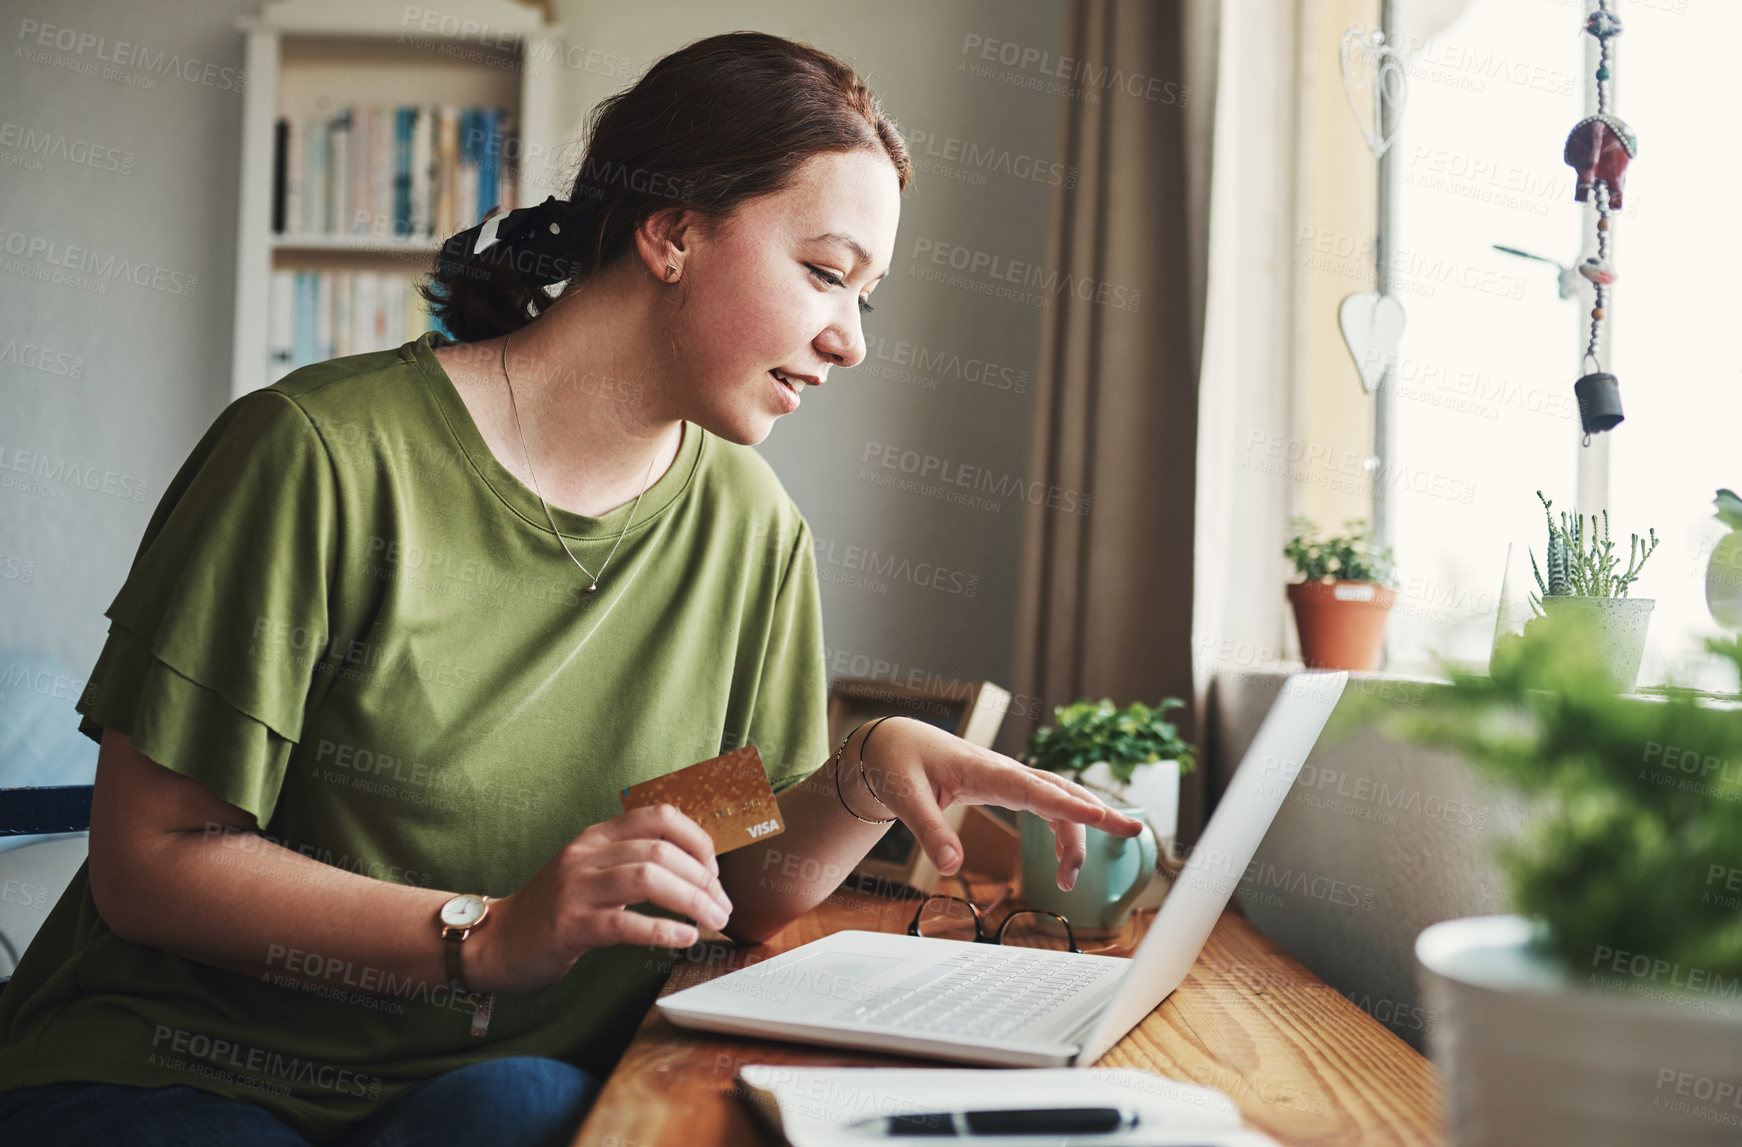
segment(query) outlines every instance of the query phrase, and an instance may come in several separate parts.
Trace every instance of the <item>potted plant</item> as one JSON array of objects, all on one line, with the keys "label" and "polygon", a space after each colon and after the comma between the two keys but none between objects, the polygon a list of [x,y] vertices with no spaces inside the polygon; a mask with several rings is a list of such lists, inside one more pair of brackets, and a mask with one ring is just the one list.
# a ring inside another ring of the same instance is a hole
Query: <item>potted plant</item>
[{"label": "potted plant", "polygon": [[[1451,684],[1419,710],[1388,708],[1378,723],[1396,735],[1460,751],[1479,772],[1522,793],[1527,813],[1520,836],[1501,845],[1501,860],[1517,915],[1453,920],[1426,929],[1415,944],[1425,1005],[1442,1017],[1429,1045],[1444,1074],[1451,1139],[1462,1147],[1508,1144],[1671,1145],[1735,1143],[1742,1116],[1742,893],[1742,716],[1688,690],[1668,690],[1663,698],[1617,697],[1598,654],[1604,638],[1595,618],[1574,615],[1500,644],[1487,677],[1448,666]],[[1730,638],[1706,643],[1742,671],[1742,642]]]},{"label": "potted plant", "polygon": [[1630,692],[1636,684],[1654,599],[1630,599],[1627,593],[1658,543],[1654,530],[1648,530],[1649,543],[1632,534],[1627,568],[1619,572],[1620,557],[1611,539],[1606,509],[1603,513],[1600,535],[1597,515],[1590,516],[1588,532],[1583,515],[1561,512],[1558,525],[1552,513],[1552,502],[1538,490],[1537,495],[1543,505],[1549,533],[1545,558],[1546,578],[1532,551],[1530,557],[1540,596],[1531,594],[1531,605],[1538,618],[1576,613],[1589,619],[1599,638],[1598,657],[1608,672],[1612,688]]},{"label": "potted plant", "polygon": [[1287,594],[1294,611],[1303,660],[1308,668],[1370,671],[1379,667],[1387,618],[1396,593],[1390,586],[1393,564],[1391,550],[1378,542],[1360,519],[1347,522],[1348,535],[1317,539],[1315,526],[1306,518],[1295,518],[1294,533],[1283,549],[1284,556],[1292,561],[1301,581],[1287,586]]},{"label": "potted plant", "polygon": [[1165,839],[1176,834],[1179,777],[1195,767],[1195,750],[1164,715],[1185,705],[1179,698],[1165,698],[1154,707],[1136,701],[1121,711],[1109,699],[1082,700],[1054,710],[1056,724],[1038,729],[1030,738],[1023,759],[1028,765],[1063,775],[1117,801],[1145,808],[1158,835]]},{"label": "potted plant", "polygon": [[1708,608],[1715,621],[1726,629],[1742,629],[1742,499],[1727,488],[1718,490],[1714,502],[1718,518],[1732,531],[1722,537],[1715,546],[1708,562],[1705,585]]}]

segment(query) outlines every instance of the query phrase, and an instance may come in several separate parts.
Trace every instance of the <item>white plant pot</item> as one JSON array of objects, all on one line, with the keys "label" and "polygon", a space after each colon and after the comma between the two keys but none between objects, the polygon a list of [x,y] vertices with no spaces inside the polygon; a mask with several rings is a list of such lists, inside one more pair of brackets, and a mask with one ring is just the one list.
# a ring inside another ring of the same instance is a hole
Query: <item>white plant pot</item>
[{"label": "white plant pot", "polygon": [[1646,641],[1649,619],[1655,604],[1654,599],[1587,597],[1564,595],[1549,595],[1542,598],[1543,608],[1549,616],[1578,613],[1594,623],[1611,683],[1618,691],[1629,692],[1635,688]]},{"label": "white plant pot", "polygon": [[1456,1147],[1703,1147],[1742,1142],[1742,1000],[1712,990],[1691,992],[1669,986],[1677,974],[1632,953],[1611,954],[1585,974],[1570,974],[1527,947],[1534,925],[1519,916],[1459,918],[1422,931],[1415,945],[1424,1002],[1435,1021],[1428,1029],[1430,1050],[1443,1075],[1449,1140]]},{"label": "white plant pot", "polygon": [[1078,778],[1080,783],[1127,804],[1143,808],[1159,838],[1172,838],[1177,832],[1180,772],[1178,760],[1167,760],[1138,766],[1129,782],[1122,784],[1115,778],[1108,763],[1098,762],[1090,766]]},{"label": "white plant pot", "polygon": [[[1175,848],[1178,823],[1180,769],[1178,760],[1166,760],[1138,766],[1129,782],[1122,784],[1117,781],[1107,763],[1097,762],[1081,773],[1077,779],[1084,785],[1108,796],[1112,801],[1142,808],[1157,838],[1159,864],[1164,866],[1178,863]],[[1152,883],[1133,905],[1133,910],[1158,908],[1169,888],[1169,881],[1159,880]]]}]

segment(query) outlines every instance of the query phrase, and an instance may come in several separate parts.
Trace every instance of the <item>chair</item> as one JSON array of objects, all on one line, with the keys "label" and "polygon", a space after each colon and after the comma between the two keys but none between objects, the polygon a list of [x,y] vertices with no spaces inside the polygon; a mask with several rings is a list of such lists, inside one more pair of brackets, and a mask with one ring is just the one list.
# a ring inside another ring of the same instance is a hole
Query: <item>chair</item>
[{"label": "chair", "polygon": [[[848,732],[864,722],[885,715],[904,715],[924,721],[984,748],[992,748],[1012,699],[1008,690],[988,681],[935,680],[922,687],[870,678],[836,678],[827,696],[830,745],[839,745]],[[853,871],[856,877],[867,878],[877,887],[930,893],[941,877],[909,829],[904,824],[894,824]],[[1014,832],[995,814],[973,805],[947,809],[944,820],[962,837],[967,861],[992,876],[1015,865]]]},{"label": "chair", "polygon": [[73,785],[0,789],[0,836],[35,835],[87,831],[89,827],[93,785]]}]

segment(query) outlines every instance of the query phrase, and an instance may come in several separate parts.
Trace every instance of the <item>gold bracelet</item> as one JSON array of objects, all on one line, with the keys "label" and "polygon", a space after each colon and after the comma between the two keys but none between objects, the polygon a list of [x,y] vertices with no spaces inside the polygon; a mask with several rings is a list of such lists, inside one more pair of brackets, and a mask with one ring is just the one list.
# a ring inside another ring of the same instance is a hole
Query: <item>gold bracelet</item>
[{"label": "gold bracelet", "polygon": [[[852,809],[846,802],[841,788],[840,773],[840,766],[842,755],[853,734],[859,730],[855,730],[848,734],[835,754],[835,783],[839,800],[848,813],[862,822],[872,824],[887,824],[899,819],[896,817],[877,819],[865,818]],[[868,791],[879,804],[885,804],[870,787],[868,779],[865,774],[864,749],[877,725],[895,714],[890,714],[872,723],[861,743],[859,758],[859,771]]]}]

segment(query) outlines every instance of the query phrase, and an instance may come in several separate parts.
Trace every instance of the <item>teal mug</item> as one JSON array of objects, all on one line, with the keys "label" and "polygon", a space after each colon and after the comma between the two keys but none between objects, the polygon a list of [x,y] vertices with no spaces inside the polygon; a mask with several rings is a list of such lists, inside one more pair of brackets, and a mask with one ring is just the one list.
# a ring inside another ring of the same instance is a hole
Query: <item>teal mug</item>
[{"label": "teal mug", "polygon": [[1158,840],[1142,809],[1123,807],[1120,811],[1143,821],[1143,832],[1127,839],[1086,827],[1087,855],[1072,890],[1062,892],[1057,886],[1058,870],[1054,835],[1049,822],[1027,811],[1020,813],[1021,853],[1021,899],[1027,906],[1065,916],[1077,936],[1108,936],[1120,932],[1133,906],[1158,878]]}]

